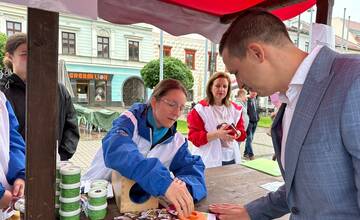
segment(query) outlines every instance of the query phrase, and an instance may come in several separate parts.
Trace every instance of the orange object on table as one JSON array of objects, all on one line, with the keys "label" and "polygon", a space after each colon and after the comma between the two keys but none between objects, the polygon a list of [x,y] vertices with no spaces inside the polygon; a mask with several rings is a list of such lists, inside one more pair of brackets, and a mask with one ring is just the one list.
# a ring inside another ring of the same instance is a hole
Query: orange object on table
[{"label": "orange object on table", "polygon": [[193,211],[190,215],[189,217],[185,218],[180,218],[180,220],[206,220],[205,215],[203,213],[195,211]]}]

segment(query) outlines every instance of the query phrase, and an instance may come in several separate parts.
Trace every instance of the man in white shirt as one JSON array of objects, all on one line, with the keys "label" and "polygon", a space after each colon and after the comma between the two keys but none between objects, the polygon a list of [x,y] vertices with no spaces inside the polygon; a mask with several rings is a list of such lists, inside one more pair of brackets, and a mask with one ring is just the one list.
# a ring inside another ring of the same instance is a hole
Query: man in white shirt
[{"label": "man in white shirt", "polygon": [[360,219],[359,194],[360,184],[360,56],[338,54],[327,47],[317,47],[309,54],[299,49],[291,42],[285,26],[282,21],[270,13],[260,9],[250,9],[240,14],[225,33],[222,38],[219,49],[228,70],[235,75],[240,88],[246,87],[257,92],[261,96],[268,96],[276,92],[280,92],[280,97],[283,102],[273,123],[272,136],[275,151],[285,184],[278,190],[245,205],[221,204],[214,204],[209,206],[210,210],[218,215],[220,220],[235,219],[252,219],[261,220],[278,218],[290,212],[290,219],[326,219],[351,220]]}]

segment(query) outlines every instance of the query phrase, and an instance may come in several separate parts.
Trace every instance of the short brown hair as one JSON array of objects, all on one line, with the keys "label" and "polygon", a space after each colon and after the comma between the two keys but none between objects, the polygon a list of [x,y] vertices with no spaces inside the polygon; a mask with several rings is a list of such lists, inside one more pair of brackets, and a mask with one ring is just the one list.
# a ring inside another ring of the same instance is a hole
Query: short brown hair
[{"label": "short brown hair", "polygon": [[[27,35],[24,33],[16,33],[14,34],[8,38],[8,39],[5,46],[5,53],[9,53],[9,54],[13,55],[15,50],[22,44],[27,43]],[[11,70],[12,70],[12,64],[8,57],[6,56],[4,56],[3,61],[3,65],[4,63],[5,67]]]},{"label": "short brown hair", "polygon": [[277,17],[264,9],[258,8],[255,8],[246,10],[239,14],[237,18],[232,23],[225,33],[223,35],[220,43],[219,50],[221,55],[225,47],[228,48],[229,53],[236,56],[240,57],[244,57],[246,53],[246,48],[250,41],[259,41],[279,46],[285,43],[291,43],[291,40],[287,31],[286,27],[282,21]]},{"label": "short brown hair", "polygon": [[230,77],[227,73],[221,72],[217,72],[211,76],[207,84],[206,90],[207,100],[210,105],[214,105],[215,103],[214,96],[211,91],[213,85],[215,80],[219,78],[225,78],[228,82],[228,89],[227,93],[225,97],[222,101],[222,105],[223,104],[226,106],[230,106],[230,102],[231,86],[231,81]]},{"label": "short brown hair", "polygon": [[154,99],[159,100],[169,92],[169,91],[174,90],[181,90],[185,95],[187,98],[187,92],[185,88],[181,82],[177,80],[173,79],[165,79],[161,81],[154,87],[154,89],[151,98],[156,98]]}]

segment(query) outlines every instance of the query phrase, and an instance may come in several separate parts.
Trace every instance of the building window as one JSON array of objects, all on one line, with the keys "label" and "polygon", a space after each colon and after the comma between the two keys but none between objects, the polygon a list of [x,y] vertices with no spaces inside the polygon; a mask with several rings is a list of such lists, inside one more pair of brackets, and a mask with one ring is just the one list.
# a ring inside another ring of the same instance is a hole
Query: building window
[{"label": "building window", "polygon": [[62,33],[62,54],[63,54],[75,55],[76,51],[75,53],[75,33],[63,32]]},{"label": "building window", "polygon": [[106,101],[106,81],[102,80],[96,80],[95,83],[95,96],[94,98],[96,102],[102,102]]},{"label": "building window", "polygon": [[[171,57],[171,51],[172,47],[170,46],[165,46],[164,44],[163,49],[163,56],[166,57]],[[160,44],[159,47],[160,48]],[[158,50],[160,51],[160,49]]]},{"label": "building window", "polygon": [[294,45],[297,46],[298,46],[298,42],[296,38],[294,41]]},{"label": "building window", "polygon": [[77,101],[81,103],[88,103],[89,101],[89,81],[83,80],[78,80],[76,83],[76,87]]},{"label": "building window", "polygon": [[22,32],[22,24],[20,22],[6,21],[6,28],[7,36],[10,36],[18,32]]},{"label": "building window", "polygon": [[189,68],[194,70],[195,68],[195,56],[196,50],[189,49],[185,49],[185,63]]},{"label": "building window", "polygon": [[139,61],[139,43],[138,41],[134,41],[130,40],[128,41],[129,55],[129,60],[132,61]]},{"label": "building window", "polygon": [[[208,71],[210,71],[211,67],[211,52],[208,52]],[[214,54],[215,56],[214,55],[215,63],[214,71],[216,71],[217,67],[217,57],[218,53],[217,52]]]},{"label": "building window", "polygon": [[104,37],[98,36],[97,39],[97,45],[98,57],[109,58],[109,39],[108,37]]},{"label": "building window", "polygon": [[309,50],[309,42],[305,42],[305,51],[308,52]]}]

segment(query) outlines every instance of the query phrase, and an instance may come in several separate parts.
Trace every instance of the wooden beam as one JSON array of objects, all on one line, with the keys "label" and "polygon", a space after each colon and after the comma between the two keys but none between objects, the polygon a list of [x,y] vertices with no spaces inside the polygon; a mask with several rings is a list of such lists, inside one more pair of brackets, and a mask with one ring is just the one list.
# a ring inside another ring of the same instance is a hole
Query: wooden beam
[{"label": "wooden beam", "polygon": [[334,0],[317,0],[316,4],[317,8],[316,19],[316,23],[326,24],[327,25],[331,25],[332,15],[332,11],[334,3]]},{"label": "wooden beam", "polygon": [[26,211],[25,216],[27,220],[40,219],[55,219],[55,178],[56,148],[58,112],[57,64],[58,62],[58,21],[59,17],[58,13],[50,12],[32,8],[28,8],[28,48],[27,79],[26,87],[27,91],[26,102],[26,141],[27,145],[26,154]]}]

